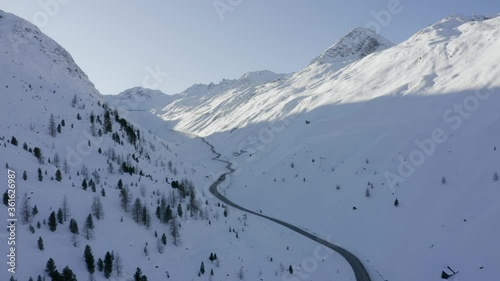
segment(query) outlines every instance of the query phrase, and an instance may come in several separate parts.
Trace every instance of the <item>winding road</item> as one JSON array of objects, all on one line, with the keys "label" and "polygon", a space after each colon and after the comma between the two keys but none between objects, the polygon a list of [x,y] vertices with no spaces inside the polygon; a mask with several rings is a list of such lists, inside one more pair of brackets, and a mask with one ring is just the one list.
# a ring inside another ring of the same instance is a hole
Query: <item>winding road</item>
[{"label": "winding road", "polygon": [[209,188],[211,194],[224,203],[232,207],[240,210],[266,219],[281,225],[318,243],[335,251],[345,258],[352,268],[354,272],[357,281],[371,281],[368,273],[362,263],[355,255],[343,248],[333,244],[325,240],[305,231],[298,227],[275,218],[267,216],[262,214],[245,208],[231,201],[218,192],[218,186],[225,180],[227,176],[235,171],[230,162],[220,159],[221,154],[216,151],[213,145],[206,141],[203,137],[199,138],[210,147],[212,152],[217,156],[212,159],[225,163],[228,170],[228,172],[222,174]]}]

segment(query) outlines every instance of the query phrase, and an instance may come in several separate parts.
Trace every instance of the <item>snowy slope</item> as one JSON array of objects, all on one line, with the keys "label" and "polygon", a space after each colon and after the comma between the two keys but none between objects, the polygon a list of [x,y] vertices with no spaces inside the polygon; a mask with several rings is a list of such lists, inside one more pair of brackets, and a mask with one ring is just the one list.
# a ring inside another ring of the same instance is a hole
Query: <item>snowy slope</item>
[{"label": "snowy slope", "polygon": [[[166,107],[156,114],[161,115],[168,111],[168,118],[163,119],[175,120],[177,130],[184,131],[191,131],[186,128],[201,130],[214,122],[218,119],[225,120],[225,116],[236,110],[241,105],[247,102],[254,94],[262,89],[268,84],[278,84],[290,75],[278,74],[268,71],[258,71],[245,74],[240,78],[232,80],[225,79],[217,84],[212,83],[208,85],[202,84],[198,84],[194,85],[183,92],[175,96],[175,100],[168,104],[164,104]],[[227,127],[227,125],[212,127],[217,131],[224,131]]]},{"label": "snowy slope", "polygon": [[[2,100],[0,107],[0,159],[6,168],[0,175],[1,185],[7,188],[7,169],[16,173],[16,205],[18,222],[16,226],[16,273],[11,276],[6,267],[0,270],[0,280],[27,280],[31,277],[36,281],[38,276],[50,279],[44,270],[48,258],[53,258],[59,271],[68,266],[80,280],[91,280],[82,255],[86,245],[91,246],[96,261],[108,251],[120,256],[123,269],[121,275],[114,269],[110,278],[114,280],[131,280],[136,268],[140,267],[149,280],[192,280],[197,279],[201,262],[204,262],[206,272],[202,279],[231,280],[237,279],[240,271],[250,280],[281,280],[289,275],[286,270],[290,264],[300,265],[304,258],[311,256],[318,246],[278,226],[253,218],[246,218],[242,213],[232,210],[224,217],[224,206],[219,206],[217,201],[206,194],[206,188],[224,168],[221,164],[211,160],[213,153],[201,140],[165,130],[160,119],[141,109],[163,102],[168,102],[170,98],[160,93],[137,88],[122,95],[122,100],[115,103],[105,100],[65,50],[30,23],[0,10],[0,93]],[[321,263],[327,266],[310,274],[310,277],[333,276],[352,281],[352,274],[345,261],[330,252]],[[121,208],[120,181],[122,190],[129,188],[132,205],[137,200],[146,212],[138,211],[141,215],[149,213],[150,227],[135,222],[131,206],[128,213]],[[171,205],[176,224],[160,222],[155,213],[164,196]],[[48,226],[49,215],[62,207],[65,197],[69,209],[68,218],[51,231]],[[193,199],[181,197],[179,189],[172,189],[171,182],[184,180],[193,182],[194,187],[187,192]],[[91,213],[95,224],[94,237],[84,237],[85,220]],[[8,234],[3,227],[0,236],[0,253],[8,255]],[[68,231],[70,218],[78,223],[80,234],[75,236]],[[103,216],[100,220],[91,206],[95,200],[101,201]],[[173,244],[172,225],[179,226],[180,240],[177,246]],[[159,239],[164,232],[167,238],[167,244],[160,254]],[[0,204],[1,218],[7,219],[7,206]],[[97,280],[106,280],[102,272],[96,271],[93,277]],[[136,125],[134,117],[140,115],[145,126]],[[213,251],[219,260],[211,262],[208,258]],[[40,250],[37,245],[39,238],[43,239],[44,249]],[[198,210],[186,209],[191,203],[196,204]],[[35,155],[36,147],[42,152],[39,160]],[[184,211],[182,216],[176,212],[179,204]],[[54,122],[54,131],[49,127],[52,114]],[[249,82],[257,81],[261,78],[247,77]],[[27,214],[27,222],[22,221],[23,213]],[[106,117],[110,116],[108,133]],[[38,213],[31,212],[36,205]],[[215,275],[209,278],[211,269]],[[62,179],[57,179],[58,170]]]},{"label": "snowy slope", "polygon": [[[374,40],[385,42],[379,50],[364,40],[369,33],[359,31],[361,37],[342,38],[335,46],[343,46],[349,59],[339,65],[335,52],[326,51],[303,70],[276,81],[245,89],[232,88],[214,93],[204,89],[193,89],[165,107],[161,116],[172,129],[205,136],[228,159],[240,168],[226,191],[228,197],[242,205],[302,226],[323,236],[332,235],[335,241],[358,253],[387,280],[440,280],[440,273],[448,266],[460,271],[459,280],[487,280],[495,278],[500,249],[496,239],[500,234],[498,198],[500,194],[500,187],[495,175],[500,164],[498,155],[500,115],[498,111],[500,80],[500,18],[451,16],[422,30],[401,44],[385,49],[391,45],[380,38]],[[400,207],[393,206],[397,198]],[[365,50],[375,51],[369,55]]]}]

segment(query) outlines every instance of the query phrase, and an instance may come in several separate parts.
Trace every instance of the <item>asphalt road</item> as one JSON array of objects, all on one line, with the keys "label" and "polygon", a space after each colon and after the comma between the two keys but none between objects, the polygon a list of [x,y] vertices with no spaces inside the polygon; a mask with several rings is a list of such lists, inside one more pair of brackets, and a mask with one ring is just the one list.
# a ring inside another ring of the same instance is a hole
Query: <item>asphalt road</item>
[{"label": "asphalt road", "polygon": [[283,221],[245,208],[231,201],[218,192],[218,186],[225,180],[226,176],[234,172],[234,170],[230,162],[220,159],[221,154],[215,151],[215,147],[208,142],[203,138],[199,138],[211,148],[212,152],[217,156],[212,159],[225,163],[228,170],[228,172],[223,174],[211,185],[209,189],[212,195],[227,205],[245,212],[267,219],[283,226],[316,242],[335,251],[345,258],[352,268],[354,272],[357,281],[371,281],[368,273],[360,260],[355,255],[343,248],[329,242],[298,227]]}]

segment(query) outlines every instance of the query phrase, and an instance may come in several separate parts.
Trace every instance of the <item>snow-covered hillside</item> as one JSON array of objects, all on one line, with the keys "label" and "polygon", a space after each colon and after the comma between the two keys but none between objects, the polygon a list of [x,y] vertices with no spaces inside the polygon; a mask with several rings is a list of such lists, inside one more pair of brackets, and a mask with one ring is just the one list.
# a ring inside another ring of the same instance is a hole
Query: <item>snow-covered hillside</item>
[{"label": "snow-covered hillside", "polygon": [[[2,100],[0,107],[0,157],[5,168],[1,175],[3,202],[0,207],[1,217],[7,223],[9,208],[15,203],[17,221],[15,231],[1,230],[0,235],[0,251],[4,257],[3,267],[0,271],[0,280],[60,280],[56,271],[46,272],[46,264],[52,259],[65,280],[73,280],[73,273],[80,280],[133,280],[138,267],[149,280],[233,280],[242,277],[252,280],[281,280],[289,277],[288,267],[292,266],[299,273],[302,260],[317,252],[318,245],[269,222],[246,216],[242,213],[225,207],[208,195],[206,189],[224,169],[221,163],[211,160],[214,156],[207,145],[200,140],[166,130],[161,120],[143,109],[171,100],[162,94],[136,88],[111,101],[105,100],[65,50],[33,25],[13,15],[0,11],[0,93]],[[343,259],[320,248],[324,260],[317,261],[325,266],[307,275],[317,279],[325,275],[353,281],[352,273]],[[93,253],[92,271],[83,257],[87,244]],[[251,75],[243,78],[253,84],[263,78]],[[145,126],[139,126],[133,117],[142,115]],[[263,73],[264,79],[275,79],[281,76]],[[104,260],[104,269],[100,267],[99,259]],[[11,249],[15,245],[15,259]],[[7,260],[16,262],[7,265]]]},{"label": "snow-covered hillside", "polygon": [[355,252],[387,280],[441,280],[441,272],[449,266],[460,272],[455,280],[489,280],[495,278],[500,249],[496,239],[500,234],[500,225],[496,222],[500,212],[499,152],[500,100],[500,18],[451,16],[420,31],[406,41],[392,47],[388,41],[363,29],[356,29],[322,54],[303,70],[276,80],[252,86],[230,85],[224,81],[217,85],[194,86],[167,105],[159,115],[175,130],[204,136],[238,168],[225,192],[229,198],[242,205],[302,226],[324,237],[331,235],[334,241]]}]

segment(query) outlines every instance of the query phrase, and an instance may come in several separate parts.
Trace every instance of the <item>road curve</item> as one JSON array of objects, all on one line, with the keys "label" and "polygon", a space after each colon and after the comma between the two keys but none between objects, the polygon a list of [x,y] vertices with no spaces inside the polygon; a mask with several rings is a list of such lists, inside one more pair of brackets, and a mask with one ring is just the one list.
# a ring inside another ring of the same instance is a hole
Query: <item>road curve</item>
[{"label": "road curve", "polygon": [[218,179],[213,183],[211,185],[209,189],[210,193],[225,204],[242,211],[248,213],[267,219],[283,226],[316,242],[335,251],[345,258],[353,270],[357,281],[371,281],[368,273],[362,263],[355,255],[343,248],[333,244],[306,231],[298,227],[278,219],[247,209],[231,201],[218,192],[218,186],[225,180],[226,176],[234,172],[234,170],[230,162],[220,159],[221,155],[220,153],[216,152],[214,146],[207,142],[204,138],[200,137],[200,139],[210,147],[212,152],[217,156],[212,159],[225,163],[226,163],[226,167],[229,171],[220,175]]}]

